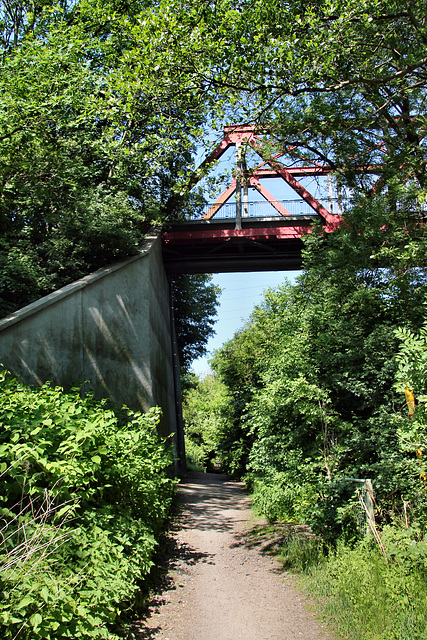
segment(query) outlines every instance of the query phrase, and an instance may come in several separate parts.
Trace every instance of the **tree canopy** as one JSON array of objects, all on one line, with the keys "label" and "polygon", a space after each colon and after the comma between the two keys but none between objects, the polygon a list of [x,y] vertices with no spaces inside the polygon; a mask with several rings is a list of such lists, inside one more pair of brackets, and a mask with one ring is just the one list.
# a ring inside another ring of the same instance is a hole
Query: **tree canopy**
[{"label": "tree canopy", "polygon": [[192,361],[206,354],[206,345],[210,336],[214,334],[214,325],[219,303],[218,297],[220,293],[219,287],[213,284],[211,275],[203,274],[199,275],[187,275],[175,276],[172,280],[172,301],[181,369],[184,377],[188,374]]},{"label": "tree canopy", "polygon": [[[426,2],[364,0],[307,2],[295,0],[265,4],[259,0],[202,2],[100,1],[91,0],[28,3],[4,1],[0,20],[2,67],[0,115],[0,220],[2,251],[2,309],[4,313],[112,259],[134,253],[147,224],[183,217],[192,201],[185,189],[193,167],[193,150],[203,143],[204,133],[231,122],[251,122],[268,135],[270,149],[285,151],[292,161],[329,164],[341,184],[349,186],[360,207],[378,209],[378,217],[368,222],[384,229],[384,221],[406,231],[411,251],[401,252],[400,257],[422,259],[424,251],[418,251],[420,227],[412,223],[422,217],[425,194]],[[395,249],[392,242],[380,241],[384,254]]]},{"label": "tree canopy", "polygon": [[214,3],[160,4],[158,29],[170,39],[179,21],[178,37],[173,40],[179,54],[164,60],[159,72],[168,75],[171,63],[191,75],[211,114],[211,122],[250,122],[269,138],[270,150],[286,152],[290,162],[319,162],[333,169],[340,184],[347,185],[360,205],[366,207],[373,198],[379,211],[387,212],[388,220],[408,229],[410,241],[420,233],[413,229],[412,220],[422,215],[425,196],[426,133],[425,120],[427,68],[425,55],[426,33],[426,2],[403,2],[371,0],[342,2],[334,0],[274,2],[221,0]]},{"label": "tree canopy", "polygon": [[0,115],[0,176],[2,197],[0,202],[1,260],[1,311],[5,314],[55,288],[115,259],[134,253],[148,225],[166,220],[169,214],[178,219],[186,208],[183,196],[180,210],[173,208],[173,195],[179,187],[181,173],[190,164],[203,106],[191,91],[157,82],[153,74],[150,41],[143,19],[145,3],[133,3],[128,6],[84,1],[65,5],[3,3],[3,40]]}]

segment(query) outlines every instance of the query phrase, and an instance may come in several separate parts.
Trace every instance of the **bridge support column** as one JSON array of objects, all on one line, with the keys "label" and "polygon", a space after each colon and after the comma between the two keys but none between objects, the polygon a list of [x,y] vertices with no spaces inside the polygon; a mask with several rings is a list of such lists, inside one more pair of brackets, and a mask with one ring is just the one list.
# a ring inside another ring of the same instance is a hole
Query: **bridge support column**
[{"label": "bridge support column", "polygon": [[235,229],[241,229],[242,227],[242,165],[242,146],[241,142],[237,142],[236,145],[236,218]]},{"label": "bridge support column", "polygon": [[171,337],[172,349],[175,404],[177,431],[177,438],[176,442],[177,448],[177,453],[179,460],[179,469],[182,474],[187,470],[185,447],[184,424],[182,410],[182,403],[181,372],[179,358],[178,346],[173,305],[172,296],[172,284],[169,279],[169,300],[171,319]]}]

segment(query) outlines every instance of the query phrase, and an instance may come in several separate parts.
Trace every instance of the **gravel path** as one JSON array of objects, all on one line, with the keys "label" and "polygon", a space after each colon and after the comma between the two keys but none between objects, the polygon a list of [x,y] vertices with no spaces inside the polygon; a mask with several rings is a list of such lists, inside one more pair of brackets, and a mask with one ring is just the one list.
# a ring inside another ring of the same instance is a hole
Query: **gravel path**
[{"label": "gravel path", "polygon": [[192,474],[180,487],[179,492],[184,506],[174,538],[175,551],[169,562],[170,569],[166,589],[151,602],[147,618],[136,626],[131,637],[137,640],[299,640],[332,640],[332,636],[305,606],[304,598],[293,586],[294,577],[279,569],[277,561],[261,553],[259,549],[245,544],[245,535],[255,524],[246,494],[241,483],[227,481],[225,477],[213,474]]}]

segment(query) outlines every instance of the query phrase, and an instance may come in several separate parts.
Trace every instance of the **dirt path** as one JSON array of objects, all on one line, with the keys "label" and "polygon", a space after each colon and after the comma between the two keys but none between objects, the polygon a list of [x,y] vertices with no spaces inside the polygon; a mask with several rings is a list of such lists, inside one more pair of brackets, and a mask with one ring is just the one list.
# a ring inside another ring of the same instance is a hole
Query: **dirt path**
[{"label": "dirt path", "polygon": [[180,488],[183,510],[175,536],[175,548],[165,590],[151,602],[148,617],[135,628],[132,636],[136,640],[311,640],[332,640],[332,637],[306,608],[303,597],[294,589],[292,576],[280,570],[276,560],[262,554],[259,549],[245,545],[245,535],[255,524],[250,511],[249,502],[240,483],[227,481],[224,477],[212,474],[193,474]]}]

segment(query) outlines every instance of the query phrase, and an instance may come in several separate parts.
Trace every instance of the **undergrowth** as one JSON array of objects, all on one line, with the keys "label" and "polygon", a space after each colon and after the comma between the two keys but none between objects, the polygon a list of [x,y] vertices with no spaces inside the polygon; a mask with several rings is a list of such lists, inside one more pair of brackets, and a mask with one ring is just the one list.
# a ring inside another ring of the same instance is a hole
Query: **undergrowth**
[{"label": "undergrowth", "polygon": [[257,474],[247,474],[244,478],[247,488],[250,492],[252,505],[256,512],[266,517],[269,522],[281,521],[304,522],[306,518],[307,511],[312,510],[317,496],[316,492],[311,485],[301,483],[300,485],[290,484],[287,474],[276,472],[267,478],[257,476]]},{"label": "undergrowth", "polygon": [[416,528],[405,529],[388,526],[383,529],[381,538],[385,554],[383,554],[375,541],[369,535],[352,548],[341,544],[321,562],[308,568],[304,581],[308,591],[318,599],[326,616],[332,618],[337,629],[350,640],[424,640],[427,636],[427,541]]},{"label": "undergrowth", "polygon": [[339,542],[335,548],[325,549],[322,539],[310,533],[310,528],[291,524],[276,523],[256,530],[249,540],[249,544],[259,544],[268,553],[278,556],[284,567],[298,572],[302,585],[308,594],[314,597],[325,619],[332,621],[334,628],[347,640],[425,640],[427,633],[427,540],[416,525],[409,527],[395,525],[384,527],[381,533],[382,550],[371,534],[352,546]]},{"label": "undergrowth", "polygon": [[340,541],[334,546],[328,546],[322,537],[313,534],[310,526],[288,522],[278,522],[255,526],[248,535],[246,543],[249,547],[257,547],[261,552],[276,556],[284,568],[297,573],[302,587],[316,602],[325,619],[331,621],[335,630],[346,640],[425,640],[427,636],[427,537],[420,526],[405,519],[383,526],[381,530],[374,525],[375,535],[368,533],[360,540],[347,543]]},{"label": "undergrowth", "polygon": [[174,481],[166,474],[172,459],[155,432],[160,412],[155,409],[146,414],[121,411],[117,413],[89,397],[82,399],[77,393],[66,394],[60,389],[46,385],[34,391],[3,374],[0,384],[0,472],[1,476],[0,571],[0,637],[5,640],[62,640],[66,638],[115,640],[122,637],[128,616],[138,598],[140,585],[152,566],[156,540],[172,501]]}]

